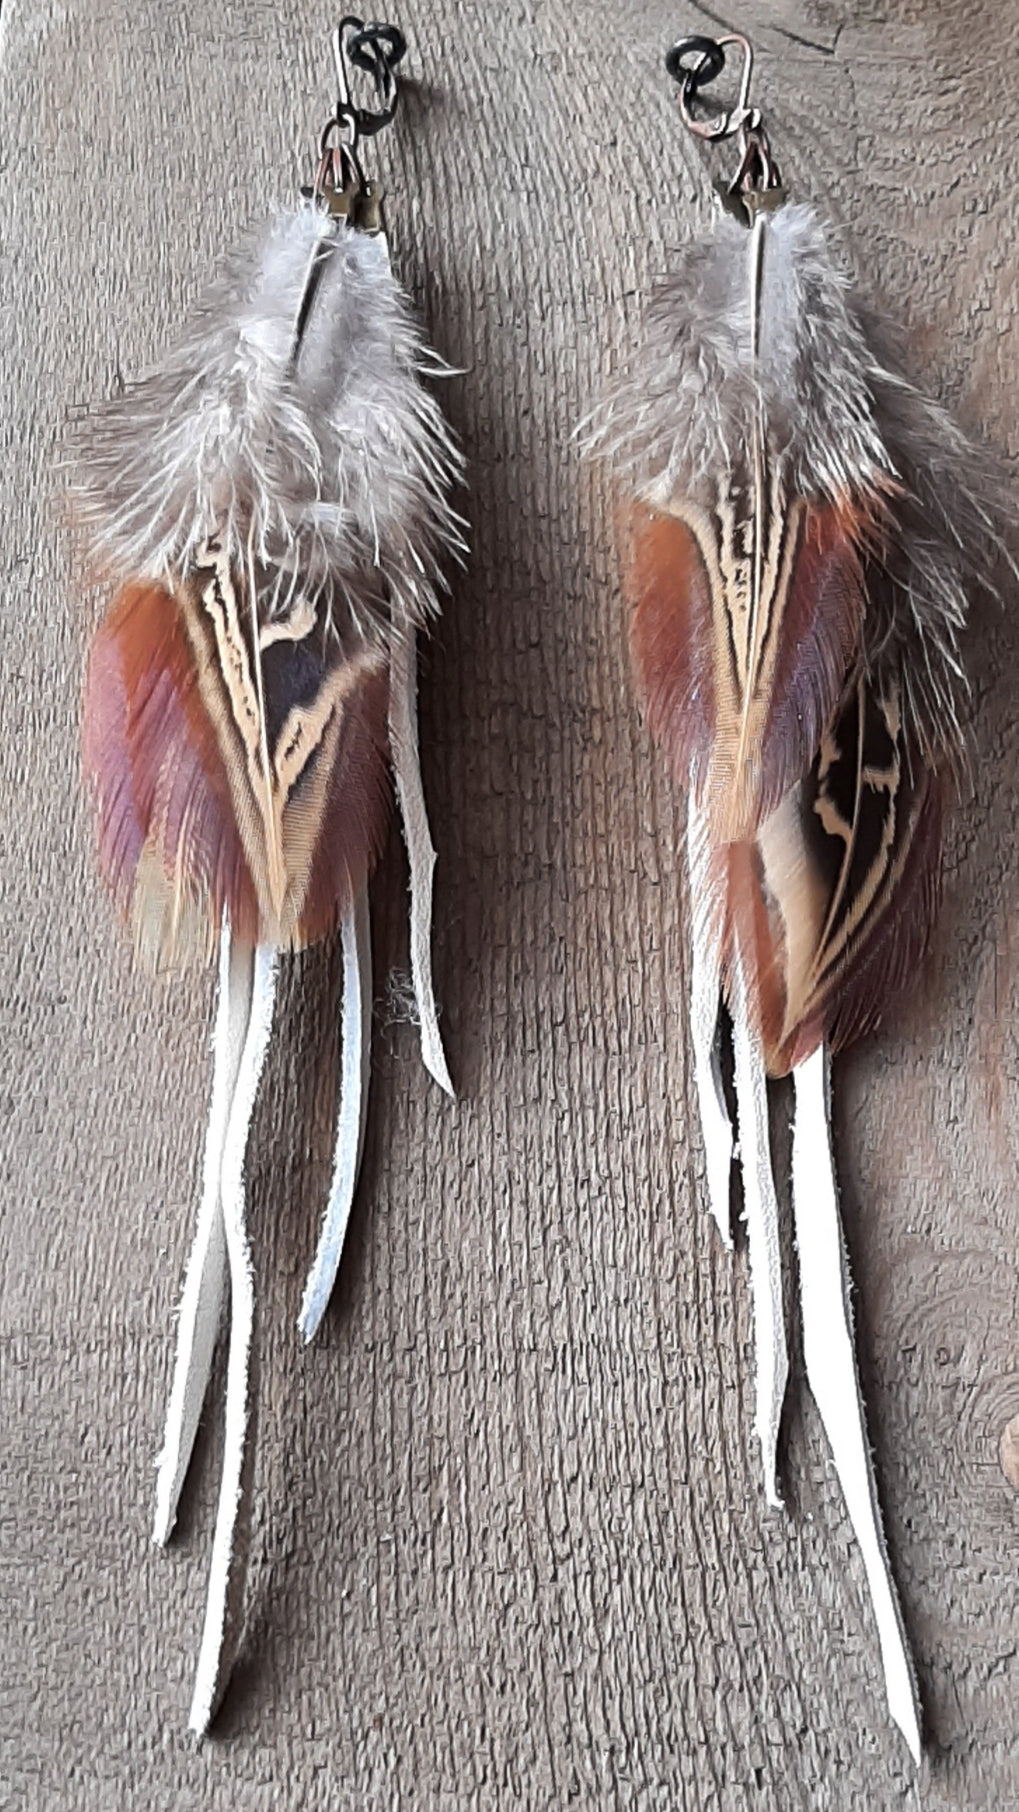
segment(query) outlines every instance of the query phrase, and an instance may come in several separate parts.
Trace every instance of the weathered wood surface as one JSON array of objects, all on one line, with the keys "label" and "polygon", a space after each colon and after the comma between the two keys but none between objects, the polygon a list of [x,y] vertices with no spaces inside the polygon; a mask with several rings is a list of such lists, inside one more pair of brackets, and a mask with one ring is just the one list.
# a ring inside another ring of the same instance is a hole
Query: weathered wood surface
[{"label": "weathered wood surface", "polygon": [[[97,882],[76,767],[82,647],[100,600],[73,595],[55,457],[69,416],[152,359],[228,242],[300,180],[331,86],[326,13],[292,1],[4,0],[0,34],[4,529],[2,801],[3,1209],[3,1803],[34,1808],[556,1808],[968,1808],[1019,1802],[1018,1496],[998,1465],[1001,1431],[1019,1409],[1017,1209],[1017,599],[974,635],[978,751],[972,805],[954,821],[939,947],[916,996],[836,1070],[838,1143],[859,1299],[859,1341],[892,1551],[919,1666],[930,1750],[919,1782],[885,1714],[862,1571],[799,1369],[787,1420],[785,1517],[765,1510],[753,1442],[746,1258],[727,1259],[707,1218],[686,1058],[679,807],[641,729],[629,689],[607,485],[578,465],[567,438],[648,286],[705,208],[705,165],[676,122],[660,59],[668,39],[716,17],[688,6],[599,0],[400,0],[416,88],[372,164],[389,179],[394,253],[440,351],[464,372],[444,392],[469,454],[473,553],[430,649],[421,684],[425,776],[439,852],[436,966],[459,1106],[427,1083],[396,992],[381,987],[366,1166],[337,1298],[316,1347],[301,1352],[294,1323],[329,1166],[337,963],[321,952],[293,965],[259,1117],[253,1205],[264,1313],[258,1502],[246,1649],[215,1738],[196,1750],[183,1734],[211,1534],[219,1430],[212,1416],[176,1545],[163,1557],[147,1541],[173,1318],[194,1208],[208,1077],[209,980],[137,976]],[[760,89],[791,186],[827,205],[862,276],[907,326],[915,371],[1007,456],[1019,452],[1014,93],[1017,0],[856,7],[847,0],[748,0],[737,20],[760,44]],[[373,896],[380,960],[405,964],[404,870],[395,837]]]}]

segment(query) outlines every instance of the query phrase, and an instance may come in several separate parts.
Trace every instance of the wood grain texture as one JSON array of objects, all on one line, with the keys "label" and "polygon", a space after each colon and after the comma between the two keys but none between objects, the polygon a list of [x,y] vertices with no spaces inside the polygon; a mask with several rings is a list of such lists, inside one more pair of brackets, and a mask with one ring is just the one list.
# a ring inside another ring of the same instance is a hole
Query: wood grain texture
[{"label": "wood grain texture", "polygon": [[[84,645],[101,603],[73,585],[58,452],[70,417],[153,358],[228,243],[303,178],[331,84],[326,14],[293,1],[4,0],[0,29],[3,562],[0,858],[3,1170],[0,1458],[4,1568],[0,1797],[10,1806],[95,1812],[144,1807],[468,1812],[472,1808],[975,1808],[1019,1801],[1019,1498],[998,1463],[1002,1431],[1019,1410],[1019,1138],[1016,598],[970,638],[976,693],[973,799],[952,823],[938,949],[913,1000],[835,1069],[838,1147],[859,1300],[859,1344],[890,1540],[927,1711],[929,1755],[919,1782],[885,1717],[862,1569],[797,1363],[784,1459],[787,1515],[766,1511],[753,1444],[746,1256],[727,1259],[710,1225],[688,1073],[679,801],[636,715],[627,669],[609,486],[577,462],[567,436],[639,316],[642,294],[707,208],[706,167],[677,124],[660,60],[669,38],[725,15],[759,43],[761,94],[787,181],[828,208],[866,285],[906,327],[912,369],[1007,457],[1019,454],[1013,117],[1002,75],[1019,57],[1019,6],[986,0],[749,0],[739,15],[652,0],[406,1],[412,89],[396,129],[370,148],[389,189],[393,254],[440,352],[463,371],[443,392],[469,456],[473,555],[422,663],[424,776],[438,849],[436,976],[459,1105],[426,1080],[397,987],[379,984],[368,1149],[337,1296],[316,1346],[303,1352],[294,1325],[328,1175],[336,1070],[337,956],[318,951],[287,964],[279,1036],[261,1095],[251,1209],[263,1313],[258,1496],[246,1648],[215,1739],[196,1750],[184,1734],[218,1475],[218,1416],[210,1417],[174,1547],[162,1556],[147,1541],[175,1308],[194,1213],[209,1073],[211,978],[137,976],[100,888],[78,776],[77,721]],[[394,838],[372,894],[379,974],[406,966],[405,870]]]}]

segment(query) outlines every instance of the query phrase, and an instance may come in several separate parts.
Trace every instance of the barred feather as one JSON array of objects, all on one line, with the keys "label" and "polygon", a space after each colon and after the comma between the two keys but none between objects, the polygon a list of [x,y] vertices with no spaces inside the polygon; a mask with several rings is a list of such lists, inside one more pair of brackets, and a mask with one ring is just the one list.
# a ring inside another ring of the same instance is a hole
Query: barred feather
[{"label": "barred feather", "polygon": [[610,459],[619,476],[650,504],[665,507],[673,496],[697,496],[713,488],[720,473],[733,476],[742,470],[758,406],[766,410],[771,448],[792,492],[837,503],[844,496],[883,488],[889,465],[874,415],[867,373],[873,363],[849,298],[847,281],[833,262],[819,218],[810,207],[785,205],[763,220],[768,245],[761,275],[759,318],[763,329],[756,343],[749,274],[752,235],[730,215],[719,215],[708,234],[688,243],[650,300],[638,356],[581,429],[588,448]]},{"label": "barred feather", "polygon": [[[746,223],[727,216],[687,250],[654,299],[638,356],[582,430],[588,449],[610,459],[630,496],[628,563],[632,649],[653,732],[688,792],[687,848],[692,952],[690,1019],[712,1210],[726,1238],[733,1128],[720,1082],[717,1043],[721,1003],[729,1010],[756,1347],[756,1420],[768,1500],[777,1503],[776,1449],[788,1372],[778,1202],[768,1136],[767,1076],[793,1072],[796,1105],[791,1183],[807,1377],[824,1424],[867,1572],[891,1712],[918,1762],[921,1742],[915,1681],[883,1537],[853,1350],[851,1311],[830,1138],[829,1053],[872,1027],[926,950],[938,898],[942,804],[961,751],[966,683],[958,646],[974,590],[992,591],[1005,550],[997,524],[1007,514],[996,479],[939,407],[917,394],[887,349],[887,336],[855,299],[810,208],[786,206],[759,114],[747,105],[753,50],[734,32],[717,41],[691,36],[668,56],[685,124],[712,137],[740,137],[742,165],[727,195]],[[713,115],[702,93],[722,71],[729,47],[743,60],[739,106]]]},{"label": "barred feather", "polygon": [[341,930],[343,947],[342,1078],[331,1185],[299,1325],[310,1340],[330,1298],[360,1170],[370,1075],[372,975],[368,882],[383,843],[395,780],[409,856],[411,964],[425,1066],[450,1091],[431,981],[432,848],[419,771],[416,707],[416,635],[436,609],[442,558],[465,547],[449,495],[463,462],[423,378],[446,369],[424,348],[390,266],[375,187],[362,176],[347,133],[374,132],[392,116],[404,40],[397,28],[347,17],[335,29],[333,51],[343,95],[351,64],[373,76],[381,110],[369,115],[346,99],[326,128],[313,201],[277,219],[206,293],[181,340],[157,368],[93,417],[78,500],[97,563],[116,592],[91,649],[84,703],[84,763],[97,805],[100,859],[115,898],[147,957],[219,949],[219,993],[201,1211],[187,1272],[157,1491],[155,1539],[169,1538],[201,1413],[228,1276],[230,1317],[223,1467],[190,1726],[203,1735],[224,1693],[241,1632],[254,1466],[253,1416],[257,1322],[246,1214],[247,1143],[273,1018],[279,952]]},{"label": "barred feather", "polygon": [[[390,269],[384,240],[306,206],[282,217],[209,289],[182,340],[157,369],[100,410],[92,427],[80,505],[97,557],[122,589],[94,645],[85,700],[85,764],[98,801],[102,860],[114,894],[133,916],[141,948],[158,956],[214,944],[226,908],[236,935],[289,947],[334,930],[374,866],[388,819],[388,667],[394,639],[412,633],[436,608],[440,553],[461,550],[460,522],[447,499],[462,463],[422,375],[441,367],[424,349]],[[298,339],[297,324],[313,264],[315,293]]]},{"label": "barred feather", "polygon": [[[118,580],[147,579],[164,584],[192,568],[204,543],[216,539],[233,571],[256,564],[260,622],[287,614],[299,589],[314,607],[326,592],[330,626],[337,634],[387,632],[387,585],[400,581],[419,622],[435,607],[431,589],[443,585],[438,556],[462,546],[461,523],[447,500],[463,464],[434,398],[419,380],[446,369],[423,345],[380,235],[357,231],[307,205],[282,215],[241,253],[196,306],[189,328],[157,368],[99,411],[89,428],[81,507],[97,553]],[[295,359],[295,326],[310,263],[326,243],[314,303]]]},{"label": "barred feather", "polygon": [[[581,429],[587,449],[608,459],[634,498],[628,565],[634,661],[647,698],[650,726],[705,816],[714,856],[704,869],[723,972],[731,977],[740,920],[754,948],[743,953],[746,986],[771,1071],[783,1071],[831,1036],[839,1043],[867,1027],[923,953],[937,895],[940,797],[961,753],[966,684],[958,643],[974,588],[993,589],[1003,549],[990,469],[938,405],[921,396],[898,370],[882,330],[855,298],[810,207],[783,205],[757,216],[751,231],[727,215],[686,250],[653,299],[638,356]],[[894,745],[894,785],[860,786],[864,723]],[[830,799],[837,780],[853,799],[836,826]],[[751,888],[758,905],[733,895]]]}]

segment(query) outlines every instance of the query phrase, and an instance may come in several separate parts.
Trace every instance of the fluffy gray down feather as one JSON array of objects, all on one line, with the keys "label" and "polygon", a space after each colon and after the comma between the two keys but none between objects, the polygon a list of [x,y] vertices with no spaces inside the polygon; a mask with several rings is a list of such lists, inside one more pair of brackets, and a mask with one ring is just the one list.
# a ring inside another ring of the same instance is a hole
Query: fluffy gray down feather
[{"label": "fluffy gray down feather", "polygon": [[[285,612],[298,589],[314,600],[326,594],[334,614],[345,600],[356,632],[385,631],[390,611],[419,622],[433,606],[440,551],[462,549],[461,521],[448,504],[448,489],[462,477],[462,460],[436,402],[420,380],[448,369],[424,347],[401,288],[391,273],[385,240],[339,225],[309,205],[280,216],[204,294],[183,337],[159,367],[102,408],[87,429],[87,465],[79,495],[96,554],[118,577],[170,582],[187,571],[205,540],[215,535],[241,570],[252,555],[259,573],[259,618]],[[295,326],[311,258],[326,235],[334,242],[324,261],[296,365],[291,363]]]},{"label": "fluffy gray down feather", "polygon": [[822,223],[811,207],[786,204],[767,216],[758,348],[753,351],[748,231],[736,219],[722,214],[710,233],[684,247],[677,267],[653,294],[638,355],[579,430],[586,451],[609,459],[638,497],[660,509],[676,496],[711,498],[720,477],[745,478],[754,417],[762,415],[769,455],[792,494],[830,499],[884,495],[889,529],[871,567],[863,654],[873,672],[888,659],[900,664],[904,698],[922,743],[932,754],[955,745],[966,686],[957,644],[974,588],[994,593],[1004,551],[1000,523],[1009,510],[990,459],[970,444],[941,407],[918,392],[900,370],[882,330],[853,295],[850,281],[833,260]]}]

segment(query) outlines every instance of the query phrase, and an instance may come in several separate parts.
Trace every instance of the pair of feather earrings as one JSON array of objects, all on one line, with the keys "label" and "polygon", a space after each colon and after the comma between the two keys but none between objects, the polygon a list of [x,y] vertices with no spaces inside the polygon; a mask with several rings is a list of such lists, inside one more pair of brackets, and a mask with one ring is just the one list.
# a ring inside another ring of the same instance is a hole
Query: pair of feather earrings
[{"label": "pair of feather earrings", "polygon": [[[687,856],[692,928],[691,1028],[712,1206],[727,1241],[733,1130],[719,1059],[720,1008],[730,1016],[758,1351],[758,1421],[768,1497],[777,1502],[775,1454],[787,1370],[776,1197],[769,1156],[766,1077],[793,1071],[796,1094],[793,1188],[807,1364],[868,1568],[893,1715],[919,1754],[915,1688],[882,1538],[856,1378],[829,1132],[828,1052],[865,1029],[923,951],[936,898],[941,793],[957,747],[962,674],[956,647],[969,589],[989,576],[975,548],[995,546],[972,455],[940,410],[918,396],[881,352],[831,257],[816,215],[786,202],[757,111],[749,106],[750,46],[731,38],[687,40],[671,54],[685,123],[706,138],[739,137],[741,161],[717,229],[692,245],[650,309],[648,347],[590,424],[587,438],[632,491],[633,647],[652,726],[690,790]],[[188,1267],[157,1497],[156,1540],[168,1539],[204,1399],[226,1280],[230,1296],[225,1459],[191,1726],[204,1732],[223,1693],[240,1627],[250,1478],[249,1371],[254,1314],[243,1170],[254,1099],[271,1028],[277,953],[339,930],[343,948],[342,1092],[332,1188],[299,1322],[305,1339],[315,1334],[335,1277],[361,1156],[372,1000],[366,887],[385,829],[392,770],[410,854],[412,967],[426,1064],[448,1089],[430,977],[431,847],[417,762],[415,636],[435,610],[440,555],[463,548],[448,496],[461,462],[422,377],[441,368],[421,344],[389,267],[377,190],[363,175],[358,144],[392,118],[403,40],[395,28],[348,18],[334,36],[340,101],[322,137],[315,186],[208,294],[179,350],[96,419],[84,504],[100,559],[119,591],[92,650],[85,708],[86,766],[97,798],[102,865],[143,949],[219,948],[213,1087],[198,1230]],[[746,59],[739,103],[705,122],[697,101],[736,44]],[[374,80],[375,111],[351,102],[350,65]]]}]

